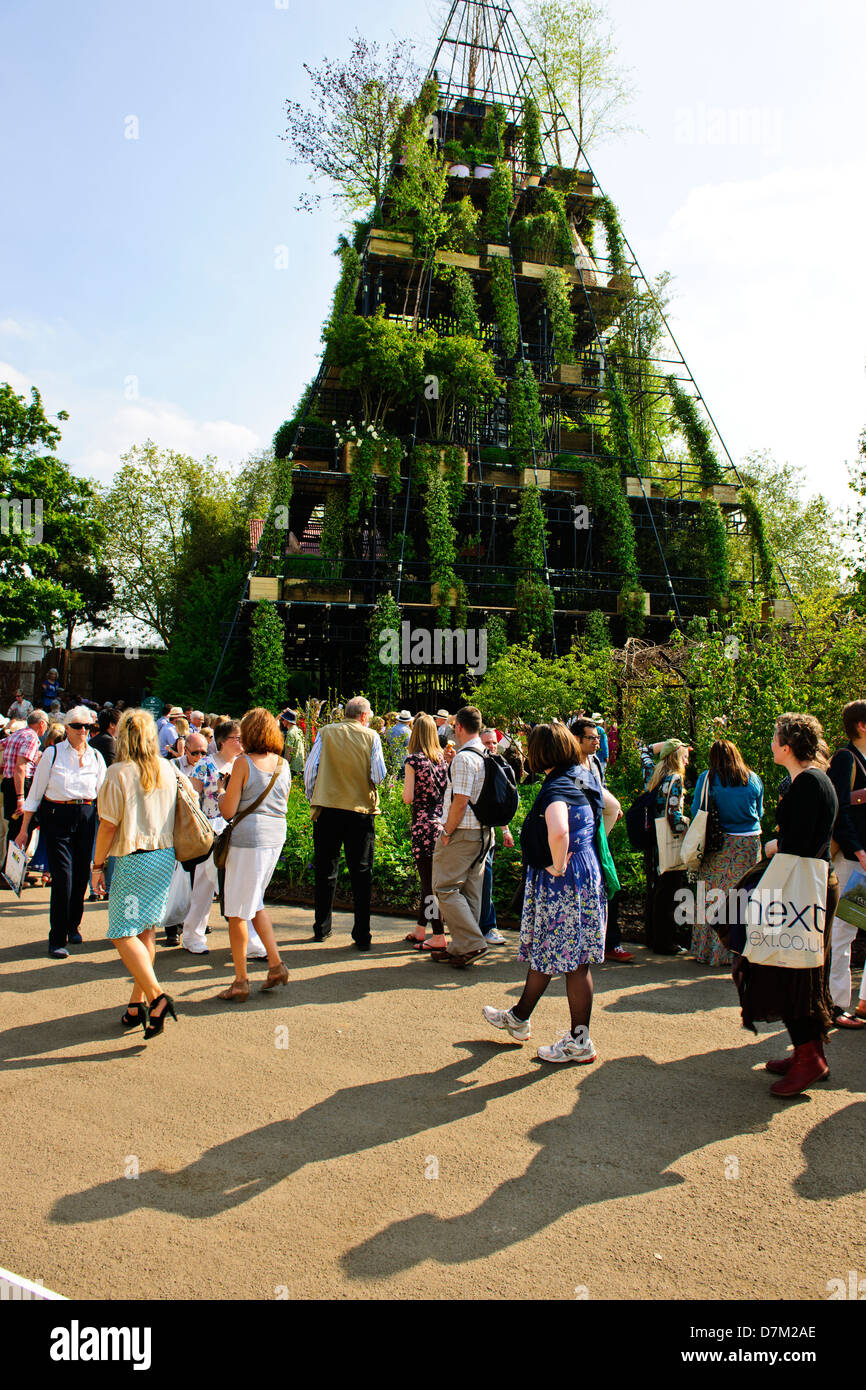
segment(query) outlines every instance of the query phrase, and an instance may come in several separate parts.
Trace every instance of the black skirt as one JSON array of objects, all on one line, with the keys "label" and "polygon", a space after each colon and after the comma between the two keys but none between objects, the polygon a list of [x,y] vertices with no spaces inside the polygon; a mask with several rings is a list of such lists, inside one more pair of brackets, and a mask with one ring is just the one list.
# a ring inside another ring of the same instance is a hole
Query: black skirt
[{"label": "black skirt", "polygon": [[827,987],[830,959],[829,945],[833,919],[839,899],[839,883],[832,869],[828,881],[824,938],[825,944],[824,965],[810,970],[754,964],[738,953],[733,958],[732,975],[740,997],[742,1026],[756,1033],[756,1022],[789,1022],[810,1019],[820,1026],[822,1036],[826,1036],[832,1024],[832,1004]]}]

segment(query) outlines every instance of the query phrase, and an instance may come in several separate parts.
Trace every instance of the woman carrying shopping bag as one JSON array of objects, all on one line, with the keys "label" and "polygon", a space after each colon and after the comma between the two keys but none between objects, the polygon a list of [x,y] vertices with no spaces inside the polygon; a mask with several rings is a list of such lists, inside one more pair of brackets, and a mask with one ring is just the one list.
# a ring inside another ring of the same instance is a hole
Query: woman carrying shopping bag
[{"label": "woman carrying shopping bag", "polygon": [[[776,1097],[793,1097],[829,1075],[823,1044],[832,1022],[823,958],[838,898],[838,880],[830,871],[830,839],[838,807],[835,789],[821,766],[822,728],[816,719],[806,714],[785,713],[777,722],[772,743],[773,760],[785,769],[791,781],[778,806],[778,838],[764,846],[771,863],[751,894],[743,955],[735,957],[733,976],[740,995],[743,1026],[757,1033],[756,1021],[784,1021],[794,1049],[790,1056],[768,1062],[765,1069],[781,1078],[769,1088]],[[774,872],[774,855],[791,856],[805,863],[782,862]]]},{"label": "woman carrying shopping bag", "polygon": [[690,822],[682,816],[684,793],[684,776],[691,749],[677,739],[669,739],[658,745],[659,761],[652,775],[648,790],[655,793],[656,845],[653,860],[653,882],[649,892],[646,926],[647,943],[652,953],[672,956],[684,954],[684,949],[675,940],[676,926],[677,893],[687,885],[686,873],[679,854],[681,842]]},{"label": "woman carrying shopping bag", "polygon": [[[698,902],[709,903],[710,894],[728,893],[748,871],[756,866],[761,857],[761,818],[763,814],[763,785],[758,775],[747,767],[736,744],[726,739],[717,739],[710,748],[708,771],[700,774],[691,802],[693,824],[701,808],[711,802],[715,804],[722,834],[721,843],[717,848],[708,849],[701,861],[698,876],[705,886]],[[691,953],[697,961],[715,966],[731,966],[734,954],[724,948],[714,927],[712,909],[707,906],[704,921],[696,920],[692,928]]]}]

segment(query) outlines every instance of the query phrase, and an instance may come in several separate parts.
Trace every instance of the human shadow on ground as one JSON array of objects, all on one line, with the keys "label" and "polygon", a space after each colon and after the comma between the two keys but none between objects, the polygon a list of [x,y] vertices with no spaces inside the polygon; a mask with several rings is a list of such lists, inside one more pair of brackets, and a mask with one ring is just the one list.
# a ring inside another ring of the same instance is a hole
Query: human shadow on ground
[{"label": "human shadow on ground", "polygon": [[808,1200],[828,1200],[866,1191],[866,1172],[863,1161],[863,1154],[866,1143],[866,1100],[859,1099],[824,1119],[811,1130],[801,1147],[807,1167],[793,1183],[798,1195]]},{"label": "human shadow on ground", "polygon": [[[773,1099],[763,1079],[748,1076],[749,1046],[659,1064],[638,1055],[604,1063],[579,1079],[578,1102],[570,1114],[545,1121],[529,1131],[528,1137],[543,1146],[523,1173],[502,1183],[476,1208],[447,1218],[428,1211],[391,1224],[345,1253],[340,1262],[350,1279],[386,1278],[430,1260],[453,1265],[488,1257],[535,1235],[563,1217],[593,1204],[645,1194],[686,1181],[670,1168],[683,1157],[716,1142],[734,1142],[739,1134],[764,1132],[783,1103]],[[822,1180],[832,1157],[822,1155],[817,1168]]]},{"label": "human shadow on ground", "polygon": [[473,1040],[453,1045],[468,1054],[442,1069],[351,1086],[337,1091],[309,1109],[228,1140],[207,1150],[193,1163],[175,1172],[145,1171],[133,1182],[121,1177],[59,1199],[52,1210],[51,1220],[63,1224],[102,1220],[146,1208],[203,1220],[230,1210],[263,1193],[302,1168],[393,1143],[484,1112],[490,1102],[506,1098],[530,1086],[549,1084],[552,1072],[533,1067],[520,1075],[482,1084],[463,1078],[497,1054],[497,1044]]}]

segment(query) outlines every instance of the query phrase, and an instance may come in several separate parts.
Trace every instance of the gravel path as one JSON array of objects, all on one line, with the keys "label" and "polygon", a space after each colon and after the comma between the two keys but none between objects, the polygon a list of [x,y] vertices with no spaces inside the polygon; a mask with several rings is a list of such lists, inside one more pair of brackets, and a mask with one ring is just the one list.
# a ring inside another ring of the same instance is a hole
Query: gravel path
[{"label": "gravel path", "polygon": [[[149,1044],[118,1026],[127,995],[118,955],[104,939],[106,907],[86,906],[83,944],[63,963],[45,956],[47,890],[0,894],[0,986],[2,990],[0,1180],[0,1264],[71,1297],[194,1298],[827,1298],[827,1281],[866,1271],[864,1175],[866,1036],[834,1033],[827,1051],[833,1077],[802,1099],[785,1103],[771,1098],[763,1062],[785,1050],[784,1036],[742,1032],[728,975],[693,962],[655,959],[636,946],[636,964],[598,968],[592,1035],[600,1056],[592,1067],[548,1066],[535,1059],[535,1047],[558,1036],[568,1024],[563,985],[556,981],[536,1011],[532,1044],[516,1045],[482,1021],[481,1005],[516,1002],[522,981],[515,936],[466,973],[420,959],[401,941],[409,922],[375,917],[373,951],[361,956],[349,945],[349,918],[339,915],[328,943],[312,944],[310,910],[277,905],[274,923],[291,973],[288,987],[232,1007],[214,998],[231,976],[227,934],[214,907],[209,957],[159,948],[157,975],[176,1001],[180,1020]],[[267,967],[250,966],[256,988]]]}]

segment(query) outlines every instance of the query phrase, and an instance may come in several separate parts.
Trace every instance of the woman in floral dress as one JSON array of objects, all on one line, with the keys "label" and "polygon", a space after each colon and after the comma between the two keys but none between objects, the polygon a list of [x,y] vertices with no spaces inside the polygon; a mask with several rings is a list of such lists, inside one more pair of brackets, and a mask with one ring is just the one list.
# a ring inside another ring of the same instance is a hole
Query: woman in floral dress
[{"label": "woman in floral dress", "polygon": [[596,848],[596,836],[601,816],[601,792],[577,782],[573,771],[581,756],[572,734],[562,725],[539,724],[529,733],[529,764],[533,772],[545,774],[538,795],[521,828],[521,846],[526,867],[525,892],[518,959],[530,964],[522,997],[510,1011],[485,1006],[484,1017],[495,1027],[507,1030],[513,1039],[524,1042],[530,1035],[530,1015],[554,975],[565,974],[571,1026],[556,1043],[537,1049],[543,1061],[591,1063],[597,1055],[589,1034],[593,987],[590,965],[603,962],[607,912],[607,894]]},{"label": "woman in floral dress", "polygon": [[[441,826],[441,816],[447,780],[448,763],[444,756],[434,719],[429,714],[419,714],[414,721],[404,765],[403,802],[412,807],[411,850],[421,885],[421,891],[416,930],[404,938],[419,951],[445,948],[447,944],[437,903],[432,891],[432,865],[435,842]],[[428,921],[433,929],[433,935],[425,940]]]}]

